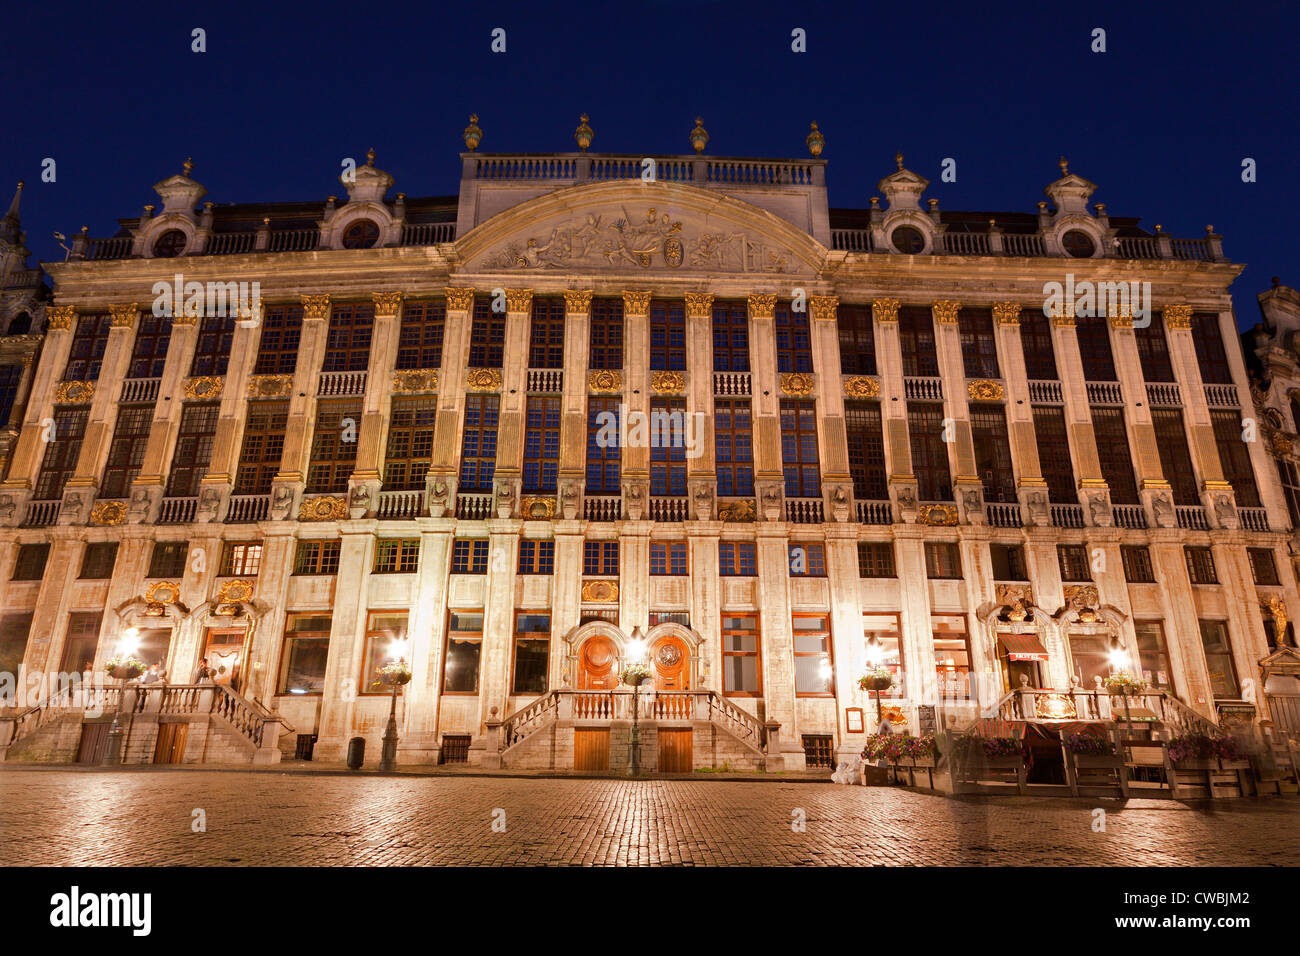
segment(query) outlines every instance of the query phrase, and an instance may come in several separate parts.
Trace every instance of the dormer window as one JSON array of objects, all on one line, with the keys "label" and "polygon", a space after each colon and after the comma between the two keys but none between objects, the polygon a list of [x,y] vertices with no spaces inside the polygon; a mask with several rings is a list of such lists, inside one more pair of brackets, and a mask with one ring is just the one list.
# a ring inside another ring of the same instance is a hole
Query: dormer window
[{"label": "dormer window", "polygon": [[891,232],[891,243],[898,252],[906,254],[918,254],[922,252],[925,246],[925,238],[919,230],[910,226],[900,226]]},{"label": "dormer window", "polygon": [[182,230],[172,229],[164,232],[157,240],[154,245],[153,253],[155,258],[172,258],[180,256],[183,252],[187,244],[187,236]]},{"label": "dormer window", "polygon": [[1062,246],[1068,255],[1075,258],[1088,258],[1093,256],[1096,248],[1094,241],[1087,233],[1079,230],[1070,230],[1065,233],[1061,240]]},{"label": "dormer window", "polygon": [[343,247],[349,249],[364,249],[373,247],[378,239],[380,231],[378,226],[374,221],[367,219],[362,219],[354,222],[345,229],[343,236]]}]

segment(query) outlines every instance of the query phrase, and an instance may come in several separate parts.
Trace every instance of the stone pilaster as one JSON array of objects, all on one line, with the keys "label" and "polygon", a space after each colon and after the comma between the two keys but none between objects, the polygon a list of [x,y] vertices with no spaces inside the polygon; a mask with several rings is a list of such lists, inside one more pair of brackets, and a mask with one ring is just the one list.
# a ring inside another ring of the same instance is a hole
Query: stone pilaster
[{"label": "stone pilaster", "polygon": [[367,380],[358,439],[356,466],[349,482],[350,499],[357,489],[363,489],[368,505],[366,513],[373,514],[377,508],[381,477],[380,471],[387,435],[387,424],[392,405],[393,381],[399,341],[403,293],[399,291],[372,292],[375,309],[374,321],[367,372]]},{"label": "stone pilaster", "polygon": [[[764,388],[764,383],[778,383],[776,342],[774,322],[776,295],[755,293],[748,296],[750,352],[753,388],[752,412],[755,482],[759,512],[767,520],[783,520],[784,480],[781,453],[781,437],[779,388]],[[789,740],[786,727],[782,727],[783,740]],[[786,558],[781,558],[783,569]]]},{"label": "stone pilaster", "polygon": [[44,454],[47,430],[44,424],[53,418],[55,385],[61,378],[68,361],[77,315],[73,305],[50,306],[47,312],[47,329],[42,346],[39,361],[31,378],[31,393],[36,397],[26,405],[20,434],[12,452],[5,487],[16,489],[30,489],[35,481]]},{"label": "stone pilaster", "polygon": [[[582,494],[585,487],[588,373],[592,290],[570,290],[565,292],[565,324],[563,389],[561,401],[561,427],[560,460],[558,470],[560,500],[559,511],[567,519],[581,518]],[[558,559],[559,544],[557,540],[557,572],[560,566]],[[551,660],[555,660],[554,640]]]},{"label": "stone pilaster", "polygon": [[686,523],[689,550],[691,625],[703,637],[703,646],[698,649],[701,686],[723,693],[723,663],[721,641],[722,580],[719,576],[719,541],[723,525],[719,522],[700,521]]},{"label": "stone pilaster", "polygon": [[280,471],[274,478],[274,487],[288,486],[296,495],[304,486],[310,447],[310,431],[315,417],[316,395],[328,339],[331,300],[329,294],[305,295],[301,295],[304,311],[301,338],[290,394],[290,402]]},{"label": "stone pilaster", "polygon": [[1136,474],[1145,504],[1153,512],[1153,498],[1170,487],[1162,468],[1146,388],[1130,314],[1115,310],[1108,318],[1110,338],[1116,371],[1123,392],[1130,441],[1137,465]]},{"label": "stone pilaster", "polygon": [[847,733],[843,712],[849,705],[867,708],[866,694],[858,688],[857,681],[867,668],[860,582],[858,568],[856,527],[846,524],[827,527],[825,545],[832,634],[834,643],[835,684],[837,693],[835,720],[838,725],[836,762],[851,761],[863,751],[864,735]]},{"label": "stone pilaster", "polygon": [[412,679],[405,689],[406,702],[399,746],[400,763],[428,764],[437,762],[440,746],[437,723],[437,706],[442,680],[442,658],[447,626],[446,599],[455,526],[449,519],[437,522],[437,529],[422,529],[419,570],[408,627],[411,651]]},{"label": "stone pilaster", "polygon": [[788,568],[789,561],[787,531],[784,523],[765,522],[756,525],[757,537],[758,592],[763,596],[761,651],[763,688],[766,707],[766,720],[779,722],[782,767],[787,770],[804,769],[805,761],[800,741],[794,670],[792,608],[789,591]]},{"label": "stone pilaster", "polygon": [[1020,316],[1022,309],[1020,303],[1000,302],[993,305],[993,315],[999,360],[1006,396],[1005,406],[1011,450],[1018,474],[1018,486],[1023,487],[1044,487],[1036,439],[1028,381],[1020,330]]},{"label": "stone pilaster", "polygon": [[581,616],[581,592],[583,576],[584,522],[564,520],[553,523],[555,551],[554,575],[551,584],[551,639],[548,669],[550,689],[556,689],[571,683],[577,674],[565,674],[568,652],[565,636],[578,626]]},{"label": "stone pilaster", "polygon": [[[192,363],[198,335],[198,317],[181,314],[173,317],[169,344],[150,431],[140,472],[133,482],[132,498],[142,489],[149,496],[150,506],[146,515],[151,519],[156,515],[156,507],[162,497],[185,402],[197,398],[196,388],[206,385],[208,389],[222,387],[214,382],[188,382],[186,375]],[[143,521],[145,515],[137,515]]]},{"label": "stone pilaster", "polygon": [[316,747],[317,759],[336,760],[341,758],[354,728],[358,697],[364,677],[361,672],[367,609],[365,585],[373,557],[374,528],[360,528],[344,525],[340,530],[341,543],[339,565],[333,598],[329,652],[326,669],[319,736]]},{"label": "stone pilaster", "polygon": [[913,474],[898,323],[899,300],[895,298],[879,298],[872,301],[873,329],[878,373],[880,377],[880,394],[885,455],[889,470],[890,493],[895,503],[895,523],[910,522],[916,519],[917,481]]},{"label": "stone pilaster", "polygon": [[505,289],[506,303],[506,322],[496,466],[496,487],[509,486],[518,494],[521,484],[524,430],[525,426],[530,317],[533,294],[532,289]]},{"label": "stone pilaster", "polygon": [[453,510],[461,450],[461,435],[464,418],[464,392],[471,333],[475,290],[471,288],[446,288],[446,311],[442,357],[442,366],[440,370],[433,453],[429,474],[430,483],[439,479],[446,483],[450,491],[446,507]]},{"label": "stone pilaster", "polygon": [[515,587],[519,544],[522,522],[514,519],[493,519],[488,521],[490,548],[480,666],[479,713],[476,734],[482,734],[493,707],[497,708],[497,720],[508,715],[509,682],[512,660],[514,636]]},{"label": "stone pilaster", "polygon": [[688,365],[686,407],[688,434],[694,441],[694,449],[687,447],[688,490],[691,497],[691,513],[697,519],[707,521],[715,517],[716,487],[716,454],[713,407],[712,307],[713,293],[691,292],[685,295],[686,344]]},{"label": "stone pilaster", "polygon": [[976,470],[965,373],[958,324],[961,302],[940,299],[932,304],[935,341],[940,373],[943,383],[945,417],[950,423],[952,440],[948,443],[950,468],[953,479],[954,494],[967,523],[983,523],[983,507],[972,509],[966,506],[964,492],[975,491],[983,498],[983,484]]},{"label": "stone pilaster", "polygon": [[853,485],[849,468],[843,388],[841,382],[837,316],[838,296],[811,296],[809,300],[814,381],[812,396],[816,401],[819,449],[823,478],[822,486],[826,522],[849,522],[857,520],[853,510]]},{"label": "stone pilaster", "polygon": [[1075,476],[1080,489],[1108,490],[1102,475],[1078,340],[1076,321],[1072,306],[1051,318],[1053,348],[1064,401],[1064,414],[1070,445],[1073,451]]}]

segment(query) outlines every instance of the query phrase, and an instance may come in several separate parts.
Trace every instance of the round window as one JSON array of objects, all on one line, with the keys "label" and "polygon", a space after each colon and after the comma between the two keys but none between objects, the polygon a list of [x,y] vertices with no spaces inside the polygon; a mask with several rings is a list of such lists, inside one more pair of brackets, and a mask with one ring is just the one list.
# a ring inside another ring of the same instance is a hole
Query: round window
[{"label": "round window", "polygon": [[897,251],[907,254],[920,254],[925,246],[925,236],[917,229],[910,226],[900,226],[891,233],[891,242]]},{"label": "round window", "polygon": [[187,244],[187,236],[182,230],[172,229],[164,232],[155,242],[153,251],[156,258],[173,258],[181,255]]},{"label": "round window", "polygon": [[343,247],[350,249],[361,249],[373,247],[379,236],[379,226],[370,219],[363,219],[352,223],[345,229],[343,237]]},{"label": "round window", "polygon": [[1091,236],[1081,230],[1069,230],[1062,238],[1062,245],[1069,256],[1077,258],[1087,258],[1093,256],[1096,246]]}]

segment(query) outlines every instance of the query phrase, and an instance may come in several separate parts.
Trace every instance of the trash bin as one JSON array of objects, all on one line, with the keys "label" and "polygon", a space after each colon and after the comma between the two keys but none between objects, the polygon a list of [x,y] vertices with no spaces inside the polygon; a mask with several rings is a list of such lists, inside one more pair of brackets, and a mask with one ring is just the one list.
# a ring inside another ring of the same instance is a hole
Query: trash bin
[{"label": "trash bin", "polygon": [[357,770],[361,768],[364,762],[365,740],[363,737],[355,737],[350,739],[347,751],[346,763],[348,768],[352,770]]}]

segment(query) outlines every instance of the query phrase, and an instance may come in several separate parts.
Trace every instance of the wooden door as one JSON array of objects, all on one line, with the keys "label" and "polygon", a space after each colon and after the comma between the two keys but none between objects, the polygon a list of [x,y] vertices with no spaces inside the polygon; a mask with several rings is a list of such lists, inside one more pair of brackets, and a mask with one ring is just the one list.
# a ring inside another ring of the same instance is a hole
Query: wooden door
[{"label": "wooden door", "polygon": [[111,722],[106,721],[83,723],[78,750],[77,763],[96,764],[102,763],[107,742]]},{"label": "wooden door", "polygon": [[617,671],[618,658],[616,649],[612,641],[604,637],[595,636],[590,638],[583,644],[579,654],[578,675],[578,690],[611,690],[617,688],[619,679]]},{"label": "wooden door", "polygon": [[574,771],[605,772],[609,771],[610,737],[608,728],[599,728],[595,729],[574,729]]},{"label": "wooden door", "polygon": [[658,772],[663,773],[693,773],[693,731],[689,729],[678,729],[668,730],[661,727],[658,731]]},{"label": "wooden door", "polygon": [[153,759],[154,764],[182,764],[185,749],[189,724],[185,722],[160,722],[158,726],[158,732]]},{"label": "wooden door", "polygon": [[209,665],[216,672],[213,678],[214,683],[227,685],[236,692],[242,692],[242,666],[243,646],[246,634],[243,629],[214,629],[208,629],[203,657],[207,658]]},{"label": "wooden door", "polygon": [[689,654],[685,644],[681,639],[674,637],[665,637],[657,641],[651,651],[651,656],[656,677],[655,688],[660,691],[680,691],[689,689]]}]

